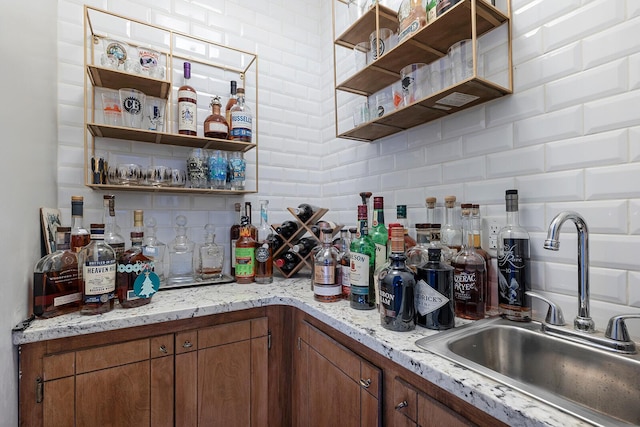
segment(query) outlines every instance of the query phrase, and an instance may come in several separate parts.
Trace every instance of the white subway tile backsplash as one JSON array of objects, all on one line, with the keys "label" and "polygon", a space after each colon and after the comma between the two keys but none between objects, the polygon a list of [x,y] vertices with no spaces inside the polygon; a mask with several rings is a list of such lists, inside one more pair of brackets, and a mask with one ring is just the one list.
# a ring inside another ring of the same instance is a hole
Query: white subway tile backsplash
[{"label": "white subway tile backsplash", "polygon": [[529,145],[561,139],[578,136],[582,134],[583,122],[583,111],[581,106],[575,106],[566,109],[525,119],[515,122],[514,127],[514,147]]},{"label": "white subway tile backsplash", "polygon": [[574,202],[547,203],[545,215],[547,223],[550,223],[553,218],[559,213],[563,211],[569,210],[577,212],[582,215],[587,223],[588,227],[590,233],[607,234],[626,234],[628,231],[628,206],[626,200],[609,200],[603,201],[584,202],[586,201]]},{"label": "white subway tile backsplash", "polygon": [[628,282],[629,306],[636,307],[640,308],[640,273],[632,271],[628,273]]},{"label": "white subway tile backsplash", "polygon": [[535,174],[544,172],[545,158],[545,148],[543,144],[535,146],[487,155],[487,178],[495,178],[511,176]]},{"label": "white subway tile backsplash", "polygon": [[544,54],[529,61],[520,64],[514,68],[514,90],[520,91],[532,88],[565,76],[566,76],[582,71],[582,55],[581,42],[576,42],[571,44]]},{"label": "white subway tile backsplash", "polygon": [[637,126],[640,122],[640,117],[636,112],[637,105],[640,100],[640,90],[637,90],[591,102],[584,105],[584,115],[585,133],[592,133],[632,126]]},{"label": "white subway tile backsplash", "polygon": [[[590,295],[592,299],[619,304],[627,304],[627,279],[625,271],[603,268],[590,268]],[[546,291],[561,293],[568,295],[575,295],[577,300],[578,290],[578,283],[577,264],[567,265],[568,264],[547,263],[545,270]]]},{"label": "white subway tile backsplash", "polygon": [[640,200],[636,199],[632,199],[628,201],[629,205],[629,209],[628,213],[629,217],[629,234],[640,234]]},{"label": "white subway tile backsplash", "polygon": [[411,169],[408,172],[408,180],[407,185],[411,187],[423,187],[443,184],[442,173],[442,165],[431,166]]},{"label": "white subway tile backsplash", "polygon": [[501,179],[495,179],[479,181],[472,181],[464,183],[464,192],[452,193],[450,194],[457,194],[464,197],[464,200],[472,202],[476,202],[482,205],[493,204],[500,204],[499,212],[501,217],[504,217],[505,201],[505,190],[516,187],[514,178],[503,178]]},{"label": "white subway tile backsplash", "polygon": [[528,202],[563,201],[569,201],[582,200],[584,196],[584,173],[580,170],[573,171],[549,173],[526,176],[516,177],[516,186],[527,199]]},{"label": "white subway tile backsplash", "polygon": [[461,138],[456,138],[447,140],[429,145],[426,150],[426,164],[431,165],[438,164],[462,158],[462,142]]},{"label": "white subway tile backsplash", "polygon": [[629,151],[628,144],[628,134],[626,130],[618,130],[616,131],[608,132],[587,136],[558,141],[546,144],[546,166],[548,171],[553,171],[603,165],[626,163]]},{"label": "white subway tile backsplash", "polygon": [[634,198],[640,196],[640,190],[637,185],[640,179],[640,163],[634,163],[632,164],[622,164],[613,166],[587,169],[585,173],[585,190],[587,199],[591,200],[619,198]]},{"label": "white subway tile backsplash", "polygon": [[594,34],[583,39],[583,58],[585,68],[593,67],[640,51],[640,47],[637,42],[637,30],[640,20],[640,18],[636,17],[618,25],[612,26],[603,31]]},{"label": "white subway tile backsplash", "polygon": [[485,128],[486,124],[486,118],[484,106],[480,106],[461,111],[452,117],[446,117],[442,119],[442,130],[443,138],[451,138],[477,131]]},{"label": "white subway tile backsplash", "polygon": [[536,0],[517,8],[513,7],[514,23],[514,35],[518,36],[533,29],[541,26],[552,20],[572,11],[580,6],[581,0],[569,0],[558,2],[551,0]]},{"label": "white subway tile backsplash", "polygon": [[544,87],[538,87],[523,91],[517,91],[512,95],[502,98],[497,102],[490,103],[486,106],[487,120],[487,127],[491,127],[503,124],[512,124],[517,120],[539,115],[544,112]]},{"label": "white subway tile backsplash", "polygon": [[484,157],[478,157],[444,163],[442,166],[443,176],[443,183],[470,182],[481,180],[485,178],[486,174]]},{"label": "white subway tile backsplash", "polygon": [[510,123],[506,125],[489,128],[462,136],[463,155],[468,156],[498,152],[511,149],[513,146],[513,124]]},{"label": "white subway tile backsplash", "polygon": [[618,269],[640,271],[640,263],[638,262],[637,249],[640,244],[640,236],[593,234],[590,237],[590,259],[591,265],[600,267]]}]

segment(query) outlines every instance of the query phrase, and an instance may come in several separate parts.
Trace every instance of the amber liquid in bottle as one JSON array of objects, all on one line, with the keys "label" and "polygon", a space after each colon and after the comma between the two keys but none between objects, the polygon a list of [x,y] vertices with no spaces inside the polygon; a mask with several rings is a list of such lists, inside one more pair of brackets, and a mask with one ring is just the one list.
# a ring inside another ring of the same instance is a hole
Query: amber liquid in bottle
[{"label": "amber liquid in bottle", "polygon": [[72,224],[70,242],[70,249],[76,253],[80,251],[80,249],[90,243],[90,235],[88,230],[83,225],[83,196],[72,196]]},{"label": "amber liquid in bottle", "polygon": [[227,102],[225,109],[225,119],[229,127],[228,132],[228,139],[233,139],[231,132],[231,109],[237,102],[237,85],[236,81],[230,81],[230,96]]},{"label": "amber liquid in bottle", "polygon": [[249,220],[245,215],[242,219],[240,233],[240,237],[236,243],[236,247],[235,251],[236,259],[235,278],[237,283],[244,284],[255,282],[255,254],[256,242],[251,236],[251,231],[249,227]]},{"label": "amber liquid in bottle", "polygon": [[188,62],[184,62],[184,83],[178,90],[178,130],[179,134],[188,135],[197,135],[197,94],[194,88],[189,85],[189,81],[191,76],[191,64]]},{"label": "amber liquid in bottle", "polygon": [[205,137],[223,139],[227,139],[229,132],[228,122],[225,119],[220,113],[221,105],[219,97],[215,96],[212,100],[211,104],[212,110],[212,114],[205,119],[204,126],[204,133]]},{"label": "amber liquid in bottle", "polygon": [[272,231],[268,224],[268,200],[260,200],[261,207],[260,218],[260,226],[257,231],[257,235],[258,237],[256,246],[255,259],[256,264],[255,271],[255,282],[262,284],[273,283],[273,258],[272,235]]}]

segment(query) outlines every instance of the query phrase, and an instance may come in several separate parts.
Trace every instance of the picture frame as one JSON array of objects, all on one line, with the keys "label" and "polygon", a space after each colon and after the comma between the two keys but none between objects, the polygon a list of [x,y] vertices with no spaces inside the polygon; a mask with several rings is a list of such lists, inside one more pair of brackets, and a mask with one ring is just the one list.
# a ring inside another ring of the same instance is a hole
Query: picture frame
[{"label": "picture frame", "polygon": [[61,222],[61,213],[59,209],[53,208],[41,207],[40,210],[42,233],[46,254],[50,254],[56,250],[56,235],[57,227],[62,225]]}]

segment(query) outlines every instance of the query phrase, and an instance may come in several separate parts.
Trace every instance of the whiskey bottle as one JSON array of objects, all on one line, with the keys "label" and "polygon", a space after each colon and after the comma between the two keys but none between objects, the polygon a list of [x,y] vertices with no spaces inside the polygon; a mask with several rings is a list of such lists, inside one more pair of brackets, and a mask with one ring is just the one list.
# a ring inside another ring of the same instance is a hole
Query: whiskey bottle
[{"label": "whiskey bottle", "polygon": [[337,281],[337,277],[339,269],[338,256],[338,252],[332,244],[332,228],[321,228],[322,247],[316,252],[313,263],[313,284],[314,300],[322,302],[335,302],[342,300],[342,286]]},{"label": "whiskey bottle", "polygon": [[358,205],[358,220],[359,224],[358,233],[350,246],[350,262],[351,266],[350,273],[350,282],[351,286],[350,297],[350,306],[355,309],[362,310],[374,309],[376,305],[375,285],[373,279],[375,256],[375,245],[368,234],[367,205]]},{"label": "whiskey bottle", "polygon": [[198,257],[196,273],[196,281],[204,281],[221,278],[224,264],[224,249],[215,243],[215,226],[212,224],[208,224],[204,226],[205,232],[204,243],[198,246]]},{"label": "whiskey bottle", "polygon": [[389,258],[389,266],[382,269],[379,275],[380,289],[379,293],[381,325],[386,329],[394,331],[409,331],[415,329],[415,307],[414,298],[415,278],[414,274],[405,264],[406,258],[404,251],[404,229],[394,226],[391,230],[391,254]]},{"label": "whiskey bottle", "polygon": [[169,266],[167,280],[167,285],[177,285],[194,283],[195,279],[194,274],[195,267],[194,262],[194,254],[195,244],[187,236],[187,218],[182,215],[178,215],[175,220],[176,228],[176,236],[167,246],[169,261]]},{"label": "whiskey bottle", "polygon": [[224,139],[228,139],[229,129],[228,124],[224,117],[220,114],[221,104],[219,96],[214,96],[211,101],[210,106],[212,109],[212,114],[207,117],[204,122],[204,133],[205,137]]},{"label": "whiskey bottle", "polygon": [[75,252],[79,252],[81,248],[90,243],[90,236],[89,232],[83,225],[83,196],[72,196],[71,201],[72,224],[70,242],[70,249]]},{"label": "whiskey bottle", "polygon": [[441,249],[441,260],[446,264],[450,265],[453,258],[455,252],[441,242],[441,224],[435,223],[431,224],[429,244],[429,247]]},{"label": "whiskey bottle", "polygon": [[33,312],[36,316],[46,318],[57,316],[78,310],[82,296],[82,289],[78,277],[77,253],[69,249],[70,227],[56,227],[56,251],[41,258],[34,268],[33,283]]},{"label": "whiskey bottle", "polygon": [[256,247],[255,258],[256,265],[255,272],[255,282],[261,284],[273,283],[273,261],[272,230],[268,223],[268,200],[260,200],[260,225],[257,231],[258,238]]},{"label": "whiskey bottle", "polygon": [[132,308],[144,305],[149,304],[153,295],[159,290],[160,284],[160,279],[154,271],[154,261],[144,255],[142,246],[144,237],[143,228],[143,210],[134,210],[134,226],[133,230],[130,234],[131,240],[131,248],[123,253],[118,260],[116,278],[116,285],[118,300],[122,308]]},{"label": "whiskey bottle", "polygon": [[[237,95],[236,97],[237,89],[237,82],[233,80],[230,83],[230,95],[225,108],[225,119],[228,125],[231,126],[231,109],[237,102]],[[228,138],[232,140],[231,133],[231,128],[229,128],[229,133]]]},{"label": "whiskey bottle", "polygon": [[162,286],[165,282],[165,278],[166,244],[158,240],[156,236],[156,222],[155,218],[151,217],[145,221],[145,228],[142,247],[143,255],[150,259],[153,263],[154,267],[154,271],[158,277]]},{"label": "whiskey bottle", "polygon": [[119,228],[117,225],[115,215],[115,195],[103,195],[103,202],[104,209],[103,216],[103,223],[105,224],[104,235],[104,242],[106,243],[114,249],[118,261],[125,251],[125,240],[119,233]]},{"label": "whiskey bottle", "polygon": [[475,251],[470,230],[470,218],[471,204],[463,204],[461,207],[463,230],[462,235],[462,246],[461,251],[454,256],[452,263],[452,267],[454,267],[454,287],[455,312],[458,317],[474,320],[484,319],[485,311],[484,290],[486,286],[487,275],[486,264],[483,258],[478,254]]},{"label": "whiskey bottle", "polygon": [[109,311],[113,308],[115,296],[116,282],[115,284],[117,264],[115,252],[109,245],[104,242],[104,224],[91,224],[90,243],[81,249],[78,255],[78,274],[83,288],[82,302],[80,313],[86,315],[102,314]]},{"label": "whiskey bottle", "polygon": [[230,273],[232,277],[235,277],[235,268],[236,262],[235,253],[236,243],[240,236],[240,224],[242,216],[241,211],[242,206],[241,203],[235,203],[234,207],[236,214],[236,219],[234,223],[230,228],[230,252],[231,256],[230,263]]},{"label": "whiskey bottle", "polygon": [[500,230],[498,237],[498,248],[497,252],[498,264],[499,310],[501,315],[507,319],[519,321],[529,321],[531,317],[531,299],[526,293],[530,288],[530,250],[529,235],[527,231],[519,225],[518,196],[517,190],[507,190],[505,194],[507,222],[505,227]]},{"label": "whiskey bottle", "polygon": [[245,103],[245,93],[244,88],[237,88],[237,103],[231,107],[231,132],[230,130],[231,137],[234,141],[251,142],[252,138],[252,114],[250,108]]},{"label": "whiskey bottle", "polygon": [[257,227],[253,225],[252,216],[252,207],[251,202],[245,202],[244,207],[244,216],[246,216],[247,217],[249,222],[248,225],[250,232],[252,238],[257,241]]},{"label": "whiskey bottle", "polygon": [[244,284],[255,282],[255,255],[256,241],[251,235],[250,223],[248,216],[243,216],[241,222],[240,237],[236,243],[235,255],[236,259],[235,278],[237,283]]},{"label": "whiskey bottle", "polygon": [[455,224],[454,213],[456,198],[455,196],[445,196],[445,224],[442,225],[441,232],[441,242],[455,252],[460,251],[462,244],[462,230]]},{"label": "whiskey bottle", "polygon": [[345,228],[346,229],[341,229],[340,234],[339,243],[337,249],[338,249],[339,277],[337,281],[341,284],[342,290],[342,296],[345,298],[349,298],[350,292],[350,282],[349,278],[350,264],[350,252],[349,247],[350,245],[349,230]]},{"label": "whiskey bottle", "polygon": [[495,269],[492,264],[492,260],[487,251],[484,250],[481,246],[481,224],[480,209],[478,204],[473,204],[470,217],[471,221],[472,240],[476,253],[477,253],[484,258],[487,268],[487,279],[484,292],[485,298],[485,313],[489,315],[494,315],[498,314],[498,298],[497,279]]},{"label": "whiskey bottle", "polygon": [[191,76],[191,64],[185,61],[183,66],[184,72],[183,85],[178,88],[178,130],[179,134],[188,135],[197,135],[197,94],[194,88],[189,84]]},{"label": "whiskey bottle", "polygon": [[454,291],[454,280],[453,267],[441,261],[442,256],[440,248],[428,248],[428,262],[418,268],[416,289],[415,291],[416,321],[418,325],[435,330],[443,330],[453,328],[455,324]]},{"label": "whiskey bottle", "polygon": [[276,228],[276,231],[281,235],[283,239],[288,240],[298,231],[299,227],[298,223],[294,221],[284,221],[281,225]]},{"label": "whiskey bottle", "polygon": [[404,230],[404,237],[405,251],[411,248],[417,244],[416,240],[412,238],[409,234],[409,230],[407,216],[407,205],[396,205],[396,211],[397,223],[401,224]]}]

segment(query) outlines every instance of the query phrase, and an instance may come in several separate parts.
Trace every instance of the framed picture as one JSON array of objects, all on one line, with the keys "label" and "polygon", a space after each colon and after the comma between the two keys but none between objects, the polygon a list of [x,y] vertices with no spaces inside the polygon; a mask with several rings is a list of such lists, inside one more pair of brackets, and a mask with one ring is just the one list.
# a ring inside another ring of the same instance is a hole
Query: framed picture
[{"label": "framed picture", "polygon": [[59,209],[42,207],[40,208],[42,232],[46,253],[49,254],[56,250],[56,231],[58,226],[61,226],[61,214]]}]

